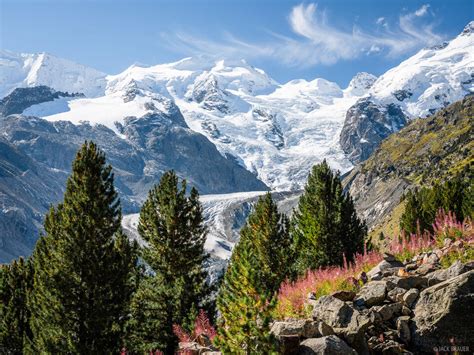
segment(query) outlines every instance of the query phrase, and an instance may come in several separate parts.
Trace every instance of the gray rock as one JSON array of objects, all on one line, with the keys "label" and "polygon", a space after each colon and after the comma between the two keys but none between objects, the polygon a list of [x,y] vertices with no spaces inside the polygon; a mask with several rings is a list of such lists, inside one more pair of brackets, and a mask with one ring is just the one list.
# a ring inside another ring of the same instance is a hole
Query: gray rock
[{"label": "gray rock", "polygon": [[283,338],[281,337],[296,336],[306,338],[311,338],[329,335],[334,334],[332,328],[322,321],[318,321],[309,319],[294,319],[296,320],[278,321],[274,322],[271,327],[270,332],[278,339]]},{"label": "gray rock", "polygon": [[381,304],[385,299],[387,291],[387,283],[384,281],[371,281],[363,287],[361,289],[357,294],[354,302],[357,304],[364,304],[369,307],[374,305]]},{"label": "gray rock", "polygon": [[397,331],[398,338],[406,344],[410,343],[411,337],[411,333],[409,325],[410,317],[408,316],[400,316],[402,317],[398,317],[396,321]]},{"label": "gray rock", "polygon": [[387,293],[387,297],[390,301],[395,302],[401,302],[403,299],[403,295],[408,291],[404,289],[399,287],[395,287]]},{"label": "gray rock", "polygon": [[341,291],[337,291],[331,294],[331,296],[336,298],[340,300],[345,302],[348,301],[352,301],[355,297],[356,293],[353,291],[339,290]]},{"label": "gray rock", "polygon": [[435,346],[446,346],[450,345],[453,339],[458,346],[466,346],[474,350],[474,322],[471,320],[474,313],[474,270],[462,274],[456,277],[430,287],[422,291],[414,309],[414,313],[412,333],[412,342],[419,351],[431,352]]},{"label": "gray rock", "polygon": [[395,287],[399,287],[408,290],[412,288],[416,288],[420,289],[427,286],[428,284],[428,280],[426,277],[419,275],[411,275],[402,277],[396,276],[391,276],[387,277],[386,281],[392,283]]},{"label": "gray rock", "polygon": [[274,334],[276,337],[287,336],[295,335],[300,336],[302,335],[305,329],[306,323],[307,325],[307,320],[293,320],[291,321],[278,321],[274,322],[271,328],[270,332]]},{"label": "gray rock", "polygon": [[322,335],[326,335],[320,332],[320,323],[324,322],[320,322],[311,320],[307,320],[305,324],[304,325],[302,336],[305,338],[311,338],[318,337]]},{"label": "gray rock", "polygon": [[412,306],[418,297],[420,292],[418,289],[414,288],[407,291],[407,292],[403,297],[403,301],[406,306],[411,307],[413,307]]},{"label": "gray rock", "polygon": [[449,268],[445,269],[437,270],[425,276],[428,278],[428,285],[431,286],[443,281],[444,281],[462,274],[473,269],[468,265],[464,264],[457,259]]},{"label": "gray rock", "polygon": [[351,321],[353,315],[356,311],[346,303],[334,297],[330,296],[321,296],[316,302],[314,306],[312,315],[313,319],[323,321],[333,328],[340,328],[347,327]]},{"label": "gray rock", "polygon": [[405,354],[407,353],[404,348],[403,345],[393,340],[387,340],[375,346],[371,349],[375,354],[391,355],[398,354]]},{"label": "gray rock", "polygon": [[335,334],[334,333],[334,331],[329,325],[322,321],[319,321],[318,324],[318,330],[321,336],[326,336]]},{"label": "gray rock", "polygon": [[343,127],[340,136],[340,143],[342,148],[350,160],[355,163],[366,160],[370,155],[380,144],[382,140],[406,125],[407,119],[405,115],[398,105],[392,104],[383,106],[373,103],[369,97],[358,100],[347,112]]},{"label": "gray rock", "polygon": [[324,355],[338,355],[357,354],[355,350],[348,346],[343,340],[338,337],[334,335],[330,335],[325,337],[308,339],[302,342],[300,346],[298,354],[303,355],[309,355],[313,354]]},{"label": "gray rock", "polygon": [[78,93],[72,93],[57,91],[47,86],[35,86],[37,87],[16,88],[8,95],[0,100],[0,115],[7,116],[13,114],[21,114],[23,111],[32,106],[38,104],[51,101],[63,97],[79,97],[85,95]]},{"label": "gray rock", "polygon": [[396,260],[392,260],[390,257],[390,260],[382,260],[378,265],[373,268],[368,272],[367,273],[367,277],[368,275],[369,279],[374,280],[380,278],[386,271],[391,270],[392,273],[396,273],[400,267],[403,267],[403,263],[400,262]]},{"label": "gray rock", "polygon": [[401,314],[402,310],[402,305],[399,303],[391,303],[393,304],[388,304],[381,306],[378,310],[381,316],[383,321],[387,321]]}]

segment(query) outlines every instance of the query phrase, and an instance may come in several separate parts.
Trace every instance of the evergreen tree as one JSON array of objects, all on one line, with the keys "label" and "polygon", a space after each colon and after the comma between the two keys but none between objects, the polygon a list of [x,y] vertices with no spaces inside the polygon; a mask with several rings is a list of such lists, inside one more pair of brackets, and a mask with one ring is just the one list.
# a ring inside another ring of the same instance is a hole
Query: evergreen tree
[{"label": "evergreen tree", "polygon": [[31,264],[20,257],[19,261],[15,260],[10,265],[0,265],[0,352],[8,354],[23,354],[25,345],[31,337],[31,331],[29,325],[30,312],[27,307],[27,295],[31,292],[32,286],[32,279]]},{"label": "evergreen tree", "polygon": [[132,318],[128,326],[129,330],[128,345],[132,350],[141,351],[161,350],[168,354],[173,354],[177,344],[177,339],[173,333],[173,324],[183,325],[187,331],[193,323],[199,307],[205,307],[210,290],[206,284],[206,274],[202,267],[207,258],[204,248],[206,232],[203,222],[202,210],[197,190],[192,188],[188,197],[186,193],[186,183],[184,179],[179,187],[179,179],[172,170],[162,176],[160,183],[151,190],[148,197],[141,210],[138,230],[141,237],[148,245],[143,250],[142,257],[152,270],[152,275],[146,276],[132,302]]},{"label": "evergreen tree", "polygon": [[363,251],[364,240],[367,230],[366,226],[357,216],[352,199],[348,193],[344,193],[340,179],[339,173],[333,173],[327,163],[323,162],[314,166],[310,174],[297,208],[293,213],[292,223],[294,243],[293,247],[297,255],[294,267],[297,273],[302,274],[308,270],[328,265],[343,265],[343,253],[347,260],[351,261],[355,253]]},{"label": "evergreen tree", "polygon": [[272,311],[276,300],[275,295],[282,281],[289,275],[292,258],[290,250],[291,242],[288,231],[289,223],[287,217],[279,213],[269,193],[259,199],[254,210],[250,215],[245,226],[241,230],[239,243],[235,247],[219,293],[217,304],[221,316],[220,321],[218,344],[224,353],[241,354],[266,354],[274,351],[274,345],[268,329]]},{"label": "evergreen tree", "polygon": [[45,233],[38,241],[32,258],[34,271],[32,296],[29,301],[33,336],[30,352],[46,353],[108,354],[118,352],[122,345],[123,325],[129,300],[133,291],[132,279],[136,265],[135,245],[131,245],[121,230],[121,218],[120,203],[114,188],[112,169],[110,165],[106,165],[105,157],[95,144],[86,142],[78,152],[72,166],[72,172],[67,182],[64,201],[55,208],[51,208],[45,220]]},{"label": "evergreen tree", "polygon": [[468,182],[459,176],[442,183],[436,182],[430,187],[424,187],[407,192],[404,197],[405,201],[405,210],[400,219],[400,228],[409,234],[426,231],[432,232],[437,212],[441,209],[448,211],[454,212],[458,220],[462,221],[466,217],[472,216],[473,206],[472,180]]}]

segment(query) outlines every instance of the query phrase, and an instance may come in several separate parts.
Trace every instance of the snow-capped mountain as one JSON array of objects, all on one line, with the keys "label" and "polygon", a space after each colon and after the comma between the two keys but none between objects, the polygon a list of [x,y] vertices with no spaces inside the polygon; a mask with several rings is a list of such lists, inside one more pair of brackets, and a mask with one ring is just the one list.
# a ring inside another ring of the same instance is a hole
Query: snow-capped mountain
[{"label": "snow-capped mountain", "polygon": [[466,26],[462,33],[452,40],[436,46],[423,49],[397,66],[389,70],[375,81],[364,97],[360,100],[348,111],[341,135],[341,145],[351,160],[355,162],[366,159],[382,140],[392,133],[397,131],[405,125],[406,121],[418,117],[426,117],[469,94],[474,93],[474,20]]},{"label": "snow-capped mountain", "polygon": [[[332,166],[344,172],[352,167],[340,148],[338,138],[347,109],[354,104],[361,95],[365,94],[375,78],[369,74],[358,74],[345,91],[336,84],[320,78],[311,81],[296,80],[280,85],[261,70],[253,67],[244,61],[213,61],[200,57],[186,59],[173,63],[146,67],[134,65],[117,75],[106,76],[102,95],[98,89],[90,95],[91,90],[83,90],[86,97],[64,97],[32,106],[25,110],[24,114],[42,117],[53,122],[66,120],[78,124],[84,121],[107,126],[124,139],[124,124],[127,117],[141,117],[149,113],[157,112],[168,113],[171,108],[176,106],[183,115],[187,125],[193,130],[206,136],[224,156],[233,156],[244,167],[273,189],[288,190],[301,188],[312,165],[326,157]],[[65,89],[51,81],[50,85],[56,90]],[[4,87],[14,87],[12,83],[5,83]]]},{"label": "snow-capped mountain", "polygon": [[104,91],[106,82],[105,78],[106,74],[89,67],[45,53],[31,54],[18,54],[10,51],[0,50],[0,98],[2,98],[18,87],[31,87],[44,85],[59,91],[74,93],[80,93],[90,96],[100,96]]},{"label": "snow-capped mountain", "polygon": [[[114,167],[125,213],[136,212],[148,190],[159,178],[164,170],[173,169],[204,193],[214,193],[272,190],[281,191],[300,190],[312,165],[326,158],[333,167],[345,172],[352,167],[352,162],[366,159],[385,137],[398,130],[414,117],[425,116],[474,91],[474,64],[473,41],[474,23],[470,23],[458,37],[440,46],[424,49],[378,78],[368,73],[357,73],[345,89],[320,77],[310,81],[299,79],[280,84],[258,69],[241,60],[211,60],[205,57],[187,58],[177,62],[152,66],[133,65],[118,75],[107,75],[91,68],[46,54],[17,54],[5,51],[0,52],[0,152],[0,167],[7,167],[4,178],[0,173],[0,230],[8,230],[8,236],[0,235],[0,244],[7,253],[3,258],[14,256],[30,247],[49,204],[57,201],[76,149],[86,139],[95,139],[103,149]],[[222,240],[232,241],[233,235],[217,230],[212,232],[219,247],[207,244],[216,257],[229,246]],[[220,210],[215,198],[206,201],[208,212]],[[14,156],[20,156],[27,163],[15,166]],[[242,199],[231,196],[232,206],[240,204]],[[212,214],[215,227],[223,215]],[[34,193],[26,201],[24,193],[29,191]]]}]

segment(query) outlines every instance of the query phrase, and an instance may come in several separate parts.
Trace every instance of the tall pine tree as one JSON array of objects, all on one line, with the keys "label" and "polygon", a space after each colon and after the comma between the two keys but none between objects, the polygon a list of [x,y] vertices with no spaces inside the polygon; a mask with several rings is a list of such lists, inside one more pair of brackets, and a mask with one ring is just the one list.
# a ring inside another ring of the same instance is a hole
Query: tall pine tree
[{"label": "tall pine tree", "polygon": [[308,270],[329,265],[342,265],[344,256],[351,261],[355,253],[363,251],[365,237],[367,230],[365,224],[357,216],[352,199],[348,193],[344,193],[339,174],[333,172],[325,160],[323,162],[314,166],[310,174],[297,208],[294,212],[292,220],[292,227],[294,242],[293,249],[296,253],[295,270],[298,274],[302,274]]},{"label": "tall pine tree", "polygon": [[173,324],[191,326],[199,308],[204,306],[210,291],[206,284],[206,274],[203,267],[208,255],[204,252],[206,232],[203,222],[202,210],[197,190],[192,188],[188,197],[186,190],[186,180],[182,181],[180,186],[178,177],[172,170],[162,176],[160,183],[151,190],[148,197],[141,210],[138,229],[140,236],[147,244],[142,253],[143,260],[152,268],[151,275],[145,276],[132,303],[132,317],[128,326],[129,332],[128,347],[135,351],[145,351],[160,350],[173,355],[177,344],[177,339],[173,332]]},{"label": "tall pine tree", "polygon": [[8,354],[21,354],[25,353],[25,346],[31,338],[31,331],[29,325],[30,313],[27,304],[27,297],[32,288],[32,272],[30,263],[22,258],[15,260],[9,265],[0,265],[0,352]]},{"label": "tall pine tree", "polygon": [[86,142],[78,152],[72,166],[72,173],[68,179],[63,201],[56,208],[52,207],[45,219],[45,233],[38,241],[32,258],[34,271],[32,296],[29,301],[33,336],[30,352],[42,353],[107,354],[117,352],[122,347],[123,326],[129,300],[133,290],[132,279],[136,265],[135,246],[130,244],[120,229],[121,218],[120,203],[114,187],[114,180],[111,166],[106,164],[105,156],[93,142]]},{"label": "tall pine tree", "polygon": [[218,344],[224,353],[241,354],[267,354],[274,352],[274,345],[268,329],[272,311],[275,304],[275,295],[282,281],[289,275],[292,258],[290,250],[291,242],[289,234],[289,223],[287,217],[277,211],[277,207],[268,192],[264,197],[259,198],[254,210],[249,217],[246,224],[241,230],[239,243],[235,247],[219,293],[217,304],[221,316],[220,321]]}]

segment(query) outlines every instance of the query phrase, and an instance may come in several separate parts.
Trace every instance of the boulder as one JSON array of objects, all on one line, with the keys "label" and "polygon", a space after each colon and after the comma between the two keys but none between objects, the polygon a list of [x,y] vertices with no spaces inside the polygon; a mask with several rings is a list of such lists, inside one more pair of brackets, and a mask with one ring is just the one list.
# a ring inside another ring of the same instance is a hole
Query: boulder
[{"label": "boulder", "polygon": [[408,344],[409,343],[411,338],[411,334],[409,325],[410,317],[408,316],[401,316],[396,319],[397,332],[398,338],[406,344]]},{"label": "boulder", "polygon": [[397,260],[393,258],[393,261],[390,257],[390,260],[383,260],[377,265],[368,272],[367,271],[367,276],[368,276],[370,280],[380,280],[381,277],[388,271],[390,271],[390,273],[396,273],[398,270],[398,268],[403,267],[403,264]]},{"label": "boulder", "polygon": [[312,316],[314,320],[319,320],[323,321],[333,328],[335,327],[340,328],[348,326],[351,321],[353,315],[356,311],[346,303],[332,296],[321,296],[318,300],[314,305]]},{"label": "boulder", "polygon": [[340,300],[345,302],[348,301],[352,301],[355,297],[356,293],[353,291],[340,290],[333,293],[330,295]]},{"label": "boulder", "polygon": [[445,269],[437,270],[427,275],[428,281],[428,285],[431,286],[443,281],[444,281],[462,274],[473,269],[469,264],[464,264],[458,260],[452,264],[449,268]]},{"label": "boulder", "polygon": [[317,354],[320,355],[340,355],[357,354],[354,349],[348,346],[343,340],[338,337],[334,335],[330,335],[325,337],[319,338],[314,338],[308,339],[302,342],[300,346],[298,354],[305,355]]},{"label": "boulder", "polygon": [[412,288],[404,294],[403,298],[403,302],[406,306],[411,307],[418,297],[420,292],[418,289],[414,288]]},{"label": "boulder", "polygon": [[292,335],[302,336],[307,322],[307,320],[302,320],[280,321],[275,321],[271,327],[270,332],[274,334],[277,338],[283,336],[294,336]]},{"label": "boulder", "polygon": [[357,295],[354,302],[359,305],[365,305],[369,307],[375,305],[383,303],[385,299],[387,291],[387,285],[385,281],[371,281],[363,287],[361,289]]},{"label": "boulder", "polygon": [[321,332],[319,331],[320,321],[314,321],[310,319],[294,319],[296,320],[281,321],[277,321],[272,324],[270,332],[278,338],[289,336],[296,336],[300,337],[309,338],[317,337],[321,336]]},{"label": "boulder", "polygon": [[401,302],[403,299],[404,294],[407,292],[405,289],[399,287],[395,287],[387,293],[387,297],[390,301],[395,302]]},{"label": "boulder", "polygon": [[388,304],[381,306],[378,310],[379,314],[380,314],[383,321],[387,321],[401,314],[402,309],[402,305],[399,303],[391,303],[393,304]]},{"label": "boulder", "polygon": [[420,294],[414,310],[414,315],[412,329],[412,342],[417,350],[421,351],[432,352],[435,347],[442,346],[450,346],[453,341],[456,345],[466,346],[474,350],[474,323],[472,319],[474,312],[474,270],[462,274],[456,277],[425,289]]},{"label": "boulder", "polygon": [[393,287],[399,287],[408,290],[412,288],[416,288],[420,289],[426,287],[428,284],[428,278],[420,275],[414,275],[408,274],[410,275],[399,277],[401,276],[391,276],[387,277],[386,281],[395,286]]}]

